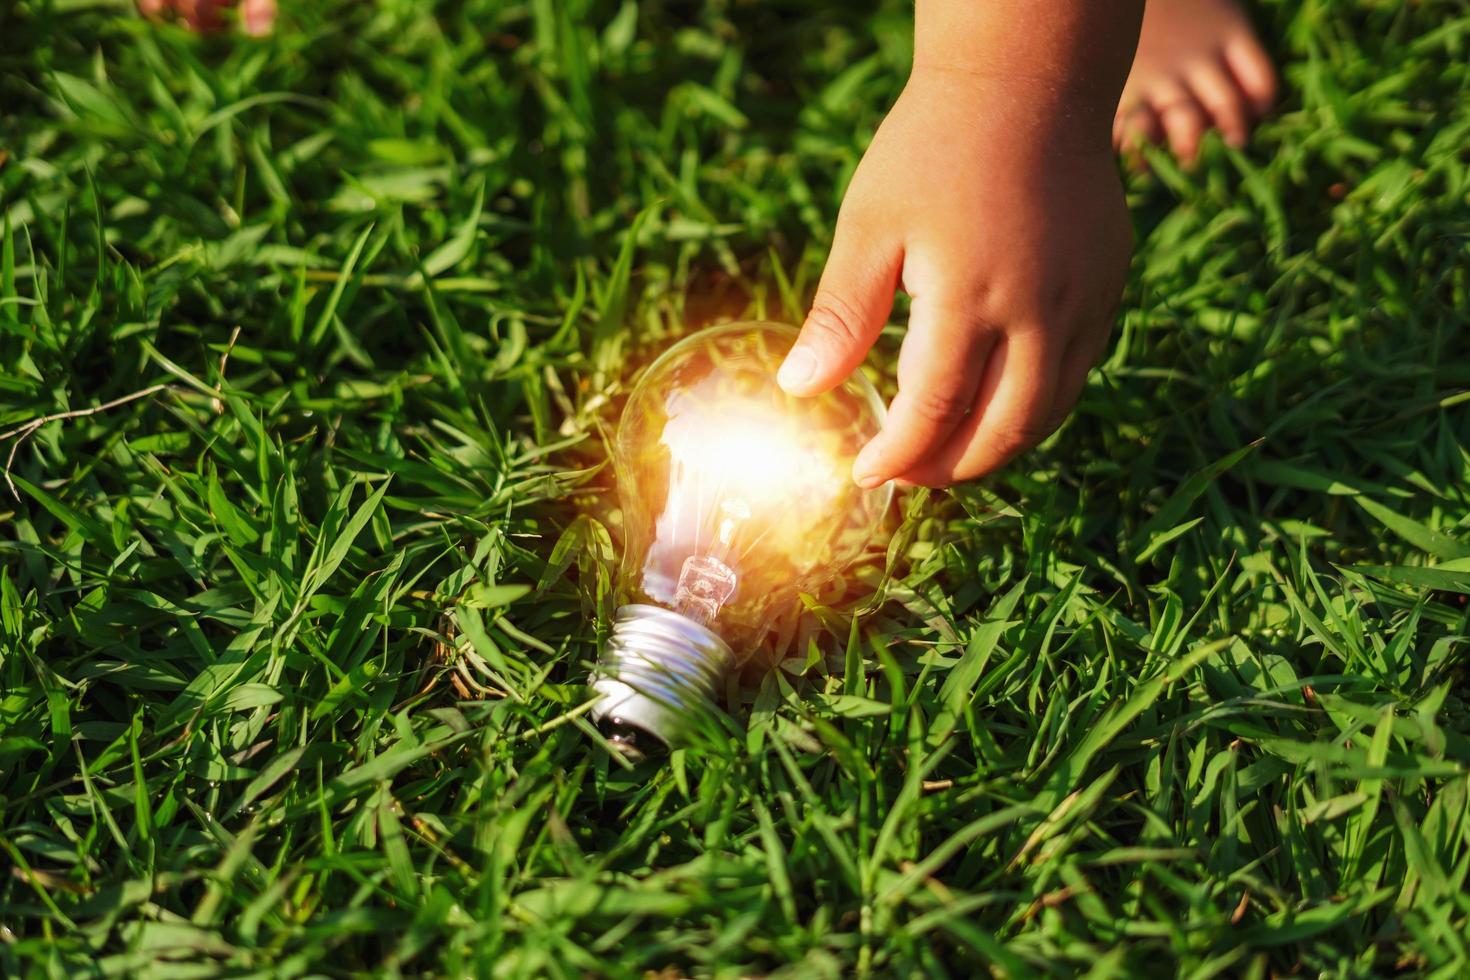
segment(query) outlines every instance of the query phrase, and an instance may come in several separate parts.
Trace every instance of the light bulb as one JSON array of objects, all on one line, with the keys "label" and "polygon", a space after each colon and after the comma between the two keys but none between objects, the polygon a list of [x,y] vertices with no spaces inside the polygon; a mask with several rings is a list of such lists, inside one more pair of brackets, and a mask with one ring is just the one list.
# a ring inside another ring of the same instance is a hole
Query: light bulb
[{"label": "light bulb", "polygon": [[672,745],[684,740],[738,656],[756,648],[781,610],[827,583],[864,550],[892,497],[889,485],[865,491],[851,479],[852,461],[881,425],[883,405],[871,384],[858,373],[829,393],[810,398],[789,397],[776,383],[777,368],[797,336],[793,328],[766,322],[745,322],[704,330],[674,345],[646,369],[627,401],[612,447],[623,515],[625,553],[619,577],[620,601],[613,630],[591,684],[600,698],[591,712],[615,740],[632,750],[645,734]]}]

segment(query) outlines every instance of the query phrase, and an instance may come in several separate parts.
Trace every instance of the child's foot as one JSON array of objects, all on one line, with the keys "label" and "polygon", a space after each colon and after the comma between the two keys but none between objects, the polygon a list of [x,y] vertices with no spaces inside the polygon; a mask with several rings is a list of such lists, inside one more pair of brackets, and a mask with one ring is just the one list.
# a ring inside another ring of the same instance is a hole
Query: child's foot
[{"label": "child's foot", "polygon": [[1167,143],[1178,158],[1186,163],[1195,159],[1201,139],[1210,128],[1217,128],[1230,145],[1243,146],[1253,123],[1272,106],[1277,84],[1275,68],[1236,0],[1147,0],[1136,56],[1122,95],[1113,128],[1114,145],[1121,149],[1144,142]]},{"label": "child's foot", "polygon": [[[137,0],[141,12],[150,17],[160,19],[172,15],[193,30],[204,32],[215,30],[223,25],[222,9],[235,5],[235,0]],[[276,10],[275,0],[240,0],[238,17],[240,29],[250,36],[262,36],[270,32],[275,18]]]}]

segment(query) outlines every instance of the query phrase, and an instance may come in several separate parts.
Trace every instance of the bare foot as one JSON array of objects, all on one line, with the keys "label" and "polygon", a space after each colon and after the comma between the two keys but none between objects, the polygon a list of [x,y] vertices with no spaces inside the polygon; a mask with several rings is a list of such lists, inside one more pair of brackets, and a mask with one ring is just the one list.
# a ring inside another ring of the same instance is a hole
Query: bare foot
[{"label": "bare foot", "polygon": [[1114,146],[1122,149],[1145,142],[1160,144],[1166,140],[1176,157],[1185,162],[1193,162],[1205,132],[1216,127],[1231,146],[1243,146],[1253,125],[1272,105],[1278,84],[1274,66],[1236,0],[1147,0],[1137,53],[1122,95],[1113,128]]},{"label": "bare foot", "polygon": [[[235,0],[138,0],[139,10],[148,17],[160,19],[172,14],[190,28],[202,32],[217,30],[223,25],[222,10],[236,5]],[[276,0],[239,0],[239,26],[244,33],[253,36],[263,36],[271,31],[276,13]]]}]

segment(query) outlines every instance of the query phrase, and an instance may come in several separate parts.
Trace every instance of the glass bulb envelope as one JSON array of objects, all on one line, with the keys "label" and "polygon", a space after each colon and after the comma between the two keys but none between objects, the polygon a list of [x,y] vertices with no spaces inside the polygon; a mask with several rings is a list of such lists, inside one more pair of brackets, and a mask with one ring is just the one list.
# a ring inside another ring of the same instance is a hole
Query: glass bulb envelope
[{"label": "glass bulb envelope", "polygon": [[830,393],[810,398],[789,397],[775,382],[777,369],[796,337],[795,329],[773,323],[744,322],[704,330],[674,345],[647,368],[629,396],[614,440],[613,455],[623,513],[625,551],[619,582],[622,605],[592,684],[601,697],[592,714],[618,737],[630,742],[643,732],[669,743],[678,742],[693,714],[705,708],[735,657],[756,647],[781,609],[832,580],[866,548],[891,498],[890,486],[864,491],[850,478],[853,459],[881,425],[883,405],[872,385],[858,373]]}]

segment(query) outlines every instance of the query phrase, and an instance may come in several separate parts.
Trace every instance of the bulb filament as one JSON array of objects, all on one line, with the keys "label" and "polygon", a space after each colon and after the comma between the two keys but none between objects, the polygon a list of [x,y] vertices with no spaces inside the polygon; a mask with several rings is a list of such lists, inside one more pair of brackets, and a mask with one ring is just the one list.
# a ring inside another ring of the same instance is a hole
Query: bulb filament
[{"label": "bulb filament", "polygon": [[713,623],[722,608],[733,595],[738,584],[736,573],[721,560],[711,555],[697,555],[688,557],[683,563],[674,601],[674,610],[705,626]]}]

